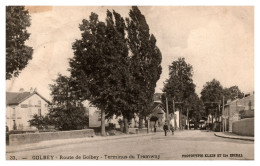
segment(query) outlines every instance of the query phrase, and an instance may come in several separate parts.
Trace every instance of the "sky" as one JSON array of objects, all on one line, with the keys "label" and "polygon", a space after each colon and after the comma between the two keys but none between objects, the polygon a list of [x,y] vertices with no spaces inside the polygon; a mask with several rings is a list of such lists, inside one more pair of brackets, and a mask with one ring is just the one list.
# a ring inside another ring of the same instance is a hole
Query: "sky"
[{"label": "sky", "polygon": [[[246,93],[254,91],[254,7],[189,7],[185,6],[173,7],[157,7],[138,7],[145,16],[150,29],[150,33],[154,34],[157,40],[157,44],[162,54],[162,73],[155,90],[157,92],[162,92],[165,80],[169,77],[169,72],[168,68],[171,63],[181,57],[185,58],[186,62],[192,65],[194,73],[193,80],[196,85],[196,91],[199,95],[204,84],[214,78],[220,81],[223,87],[238,86],[242,92]],[[79,25],[83,19],[88,19],[91,12],[98,14],[100,20],[104,21],[107,9],[116,11],[124,17],[128,17],[130,7],[45,7],[32,7],[27,7],[31,15],[31,26],[27,29],[31,35],[26,44],[34,48],[33,57],[26,68],[20,72],[19,77],[6,82],[6,90],[15,92],[22,88],[28,90],[32,87],[37,89],[38,92],[48,99],[50,99],[50,91],[49,84],[53,84],[53,80],[57,78],[58,73],[69,75],[67,70],[69,66],[68,59],[73,57],[72,43],[77,39],[80,39],[80,34]]]}]

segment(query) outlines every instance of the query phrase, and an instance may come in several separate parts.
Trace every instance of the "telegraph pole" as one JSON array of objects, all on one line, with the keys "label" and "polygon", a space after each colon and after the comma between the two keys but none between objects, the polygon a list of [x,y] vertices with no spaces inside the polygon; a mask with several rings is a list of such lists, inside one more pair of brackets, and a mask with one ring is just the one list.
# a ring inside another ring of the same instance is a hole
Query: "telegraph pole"
[{"label": "telegraph pole", "polygon": [[166,112],[167,110],[166,115],[167,125],[168,123],[168,117],[169,113],[168,106],[168,98],[166,96]]},{"label": "telegraph pole", "polygon": [[[227,131],[226,130],[226,117],[224,117],[223,124],[223,132]],[[224,97],[223,95],[223,101],[222,112],[222,116],[223,118],[224,110]],[[225,116],[225,115],[224,114],[224,116]]]}]

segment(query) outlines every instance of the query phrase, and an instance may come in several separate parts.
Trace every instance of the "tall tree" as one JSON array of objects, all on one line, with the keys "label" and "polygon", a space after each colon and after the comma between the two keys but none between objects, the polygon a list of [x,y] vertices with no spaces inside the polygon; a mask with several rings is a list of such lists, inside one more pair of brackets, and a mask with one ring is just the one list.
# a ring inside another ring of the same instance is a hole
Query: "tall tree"
[{"label": "tall tree", "polygon": [[115,115],[123,114],[125,121],[126,132],[128,132],[128,125],[127,118],[131,116],[129,104],[131,101],[131,96],[129,92],[131,89],[131,83],[128,68],[129,68],[128,57],[128,50],[125,35],[125,25],[124,20],[119,14],[114,11],[113,12],[107,11],[106,22],[99,21],[97,14],[91,13],[89,20],[84,19],[79,27],[82,33],[80,40],[76,40],[73,44],[74,56],[70,61],[70,69],[72,77],[77,81],[80,88],[84,90],[82,99],[87,99],[95,106],[101,110],[101,134],[105,136],[105,127],[104,123],[105,115],[108,117],[117,114]]},{"label": "tall tree", "polygon": [[139,127],[142,128],[143,124],[142,124],[144,117],[151,113],[150,107],[153,101],[153,96],[155,91],[156,83],[159,80],[162,69],[160,64],[162,58],[161,53],[159,49],[156,45],[156,39],[154,35],[149,33],[149,26],[146,21],[145,17],[137,7],[133,6],[129,13],[129,18],[126,19],[127,25],[128,43],[130,50],[130,72],[132,80],[133,85],[133,92],[135,95],[135,100],[136,106],[134,112],[138,110],[139,118]]},{"label": "tall tree", "polygon": [[[193,74],[193,69],[191,65],[187,63],[186,64],[185,58],[178,58],[178,60],[172,62],[172,63],[169,67],[169,79],[166,80],[163,90],[166,94],[165,94],[168,99],[170,105],[172,106],[172,101],[178,102],[182,102],[183,103],[190,95],[194,94],[195,90],[195,85],[192,78]],[[172,111],[172,108],[168,109]]]},{"label": "tall tree", "polygon": [[7,6],[6,9],[6,79],[8,80],[19,75],[20,71],[24,69],[27,65],[29,60],[31,60],[33,51],[32,47],[27,46],[25,45],[25,41],[29,39],[30,34],[27,32],[26,28],[30,26],[30,16],[28,10],[25,10],[24,6]]},{"label": "tall tree", "polygon": [[[212,81],[208,82],[204,85],[202,90],[201,93],[201,99],[203,102],[206,110],[206,114],[207,116],[210,114],[214,117],[219,115],[219,105],[220,105],[223,98],[223,87],[218,80],[214,79]],[[213,119],[212,117],[212,121],[213,123]]]},{"label": "tall tree", "polygon": [[78,98],[77,91],[74,91],[74,90],[73,86],[74,82],[70,77],[64,76],[59,74],[57,79],[56,79],[54,84],[50,85],[51,90],[52,102],[52,106],[48,115],[50,119],[50,121],[49,122],[53,124],[57,128],[61,130],[70,130],[81,129],[88,124],[88,118],[85,110],[81,102]]},{"label": "tall tree", "polygon": [[188,98],[185,99],[183,106],[184,104],[184,109],[183,113],[186,114],[187,118],[192,120],[196,122],[198,122],[203,118],[201,117],[205,116],[204,107],[202,100],[200,100],[200,99],[196,93],[191,94]]},{"label": "tall tree", "polygon": [[233,100],[237,98],[242,98],[244,97],[244,93],[240,91],[239,87],[237,86],[232,86],[228,88],[224,88],[223,91],[223,93],[225,97],[225,100]]}]

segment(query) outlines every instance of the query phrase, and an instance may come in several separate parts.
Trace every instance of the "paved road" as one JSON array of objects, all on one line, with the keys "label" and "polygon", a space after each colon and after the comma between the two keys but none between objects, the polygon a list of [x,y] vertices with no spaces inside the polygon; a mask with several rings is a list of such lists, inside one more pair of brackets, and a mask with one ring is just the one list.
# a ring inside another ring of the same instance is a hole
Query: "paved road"
[{"label": "paved road", "polygon": [[254,159],[254,142],[250,141],[236,140],[224,138],[216,137],[213,132],[208,132],[196,130],[191,130],[189,131],[184,131],[176,132],[173,137],[170,133],[165,137],[162,132],[158,132],[154,135],[150,136],[127,138],[112,140],[93,142],[89,142],[77,144],[67,145],[50,148],[36,150],[11,153],[7,153],[6,157],[7,159],[14,158],[19,160],[24,159],[34,160],[47,159],[61,160],[72,159],[88,159],[92,160],[131,159],[142,159],[179,160],[228,160],[247,159],[251,160]]}]

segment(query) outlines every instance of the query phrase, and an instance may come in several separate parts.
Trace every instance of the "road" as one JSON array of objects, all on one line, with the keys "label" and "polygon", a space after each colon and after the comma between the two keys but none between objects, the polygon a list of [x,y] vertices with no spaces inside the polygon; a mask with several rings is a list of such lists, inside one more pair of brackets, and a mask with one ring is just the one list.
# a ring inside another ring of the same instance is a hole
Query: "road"
[{"label": "road", "polygon": [[70,159],[77,160],[75,159],[94,160],[120,160],[124,159],[147,160],[155,159],[164,160],[235,160],[239,159],[254,160],[254,142],[216,137],[213,132],[209,132],[197,130],[191,130],[189,131],[178,131],[172,136],[169,132],[166,137],[163,132],[158,132],[154,135],[139,137],[134,137],[102,141],[73,144],[64,144],[64,146],[58,146],[50,148],[27,151],[11,153],[7,153],[6,158],[9,159],[13,156],[17,159],[40,160],[65,160]]}]

